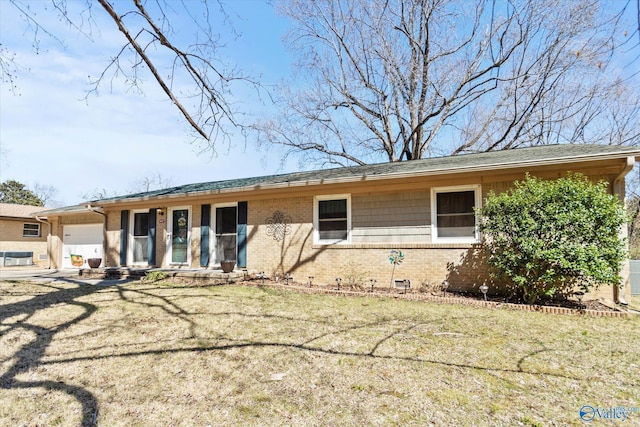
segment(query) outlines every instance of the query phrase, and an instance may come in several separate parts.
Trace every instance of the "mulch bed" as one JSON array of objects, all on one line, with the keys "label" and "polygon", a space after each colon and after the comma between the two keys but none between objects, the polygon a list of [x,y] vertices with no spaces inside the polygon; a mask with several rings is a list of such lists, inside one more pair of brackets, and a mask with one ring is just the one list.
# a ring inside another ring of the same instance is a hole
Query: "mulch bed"
[{"label": "mulch bed", "polygon": [[547,300],[533,305],[527,304],[520,300],[511,300],[501,296],[487,296],[486,302],[482,294],[455,292],[444,292],[423,291],[412,289],[407,290],[381,287],[372,288],[367,286],[354,285],[330,286],[325,286],[313,284],[303,284],[292,282],[287,283],[283,281],[276,282],[257,278],[252,278],[238,283],[250,286],[265,286],[304,293],[352,296],[401,298],[411,300],[421,300],[445,303],[479,306],[497,309],[507,309],[529,311],[535,311],[556,314],[583,314],[601,317],[630,317],[636,315],[621,308],[610,307],[597,300],[580,301],[568,300]]}]

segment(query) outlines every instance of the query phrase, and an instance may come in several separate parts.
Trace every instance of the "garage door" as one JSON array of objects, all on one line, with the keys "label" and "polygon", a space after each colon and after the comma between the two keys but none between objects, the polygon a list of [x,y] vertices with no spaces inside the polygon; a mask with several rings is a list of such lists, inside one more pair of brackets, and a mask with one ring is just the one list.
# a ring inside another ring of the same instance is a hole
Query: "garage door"
[{"label": "garage door", "polygon": [[88,268],[87,260],[91,258],[103,258],[103,224],[84,224],[82,225],[68,225],[63,228],[63,257],[62,268]]}]

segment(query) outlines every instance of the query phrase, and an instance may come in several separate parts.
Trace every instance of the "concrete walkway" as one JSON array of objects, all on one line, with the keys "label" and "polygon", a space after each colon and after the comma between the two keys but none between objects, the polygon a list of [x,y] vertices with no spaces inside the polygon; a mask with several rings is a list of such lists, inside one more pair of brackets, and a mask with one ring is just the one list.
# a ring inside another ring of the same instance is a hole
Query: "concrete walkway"
[{"label": "concrete walkway", "polygon": [[54,269],[46,269],[35,266],[31,267],[16,266],[14,267],[4,267],[0,268],[0,280],[20,280],[43,279],[47,278],[54,279],[56,278],[79,277],[79,270],[75,269],[64,269],[60,270]]},{"label": "concrete walkway", "polygon": [[95,285],[109,285],[129,282],[141,279],[151,272],[162,272],[166,278],[186,278],[190,280],[219,283],[232,282],[244,279],[248,273],[244,271],[236,271],[229,273],[224,273],[220,270],[190,269],[135,268],[115,267],[92,269],[45,269],[34,266],[29,267],[21,266],[0,268],[0,281],[23,280],[42,282],[46,283],[58,280],[78,282]]},{"label": "concrete walkway", "polygon": [[49,283],[57,281],[64,281],[94,285],[107,286],[120,284],[129,282],[133,279],[126,278],[122,279],[86,278],[80,276],[80,270],[76,269],[44,269],[37,267],[19,267],[8,267],[0,268],[0,281],[29,281],[41,283]]}]

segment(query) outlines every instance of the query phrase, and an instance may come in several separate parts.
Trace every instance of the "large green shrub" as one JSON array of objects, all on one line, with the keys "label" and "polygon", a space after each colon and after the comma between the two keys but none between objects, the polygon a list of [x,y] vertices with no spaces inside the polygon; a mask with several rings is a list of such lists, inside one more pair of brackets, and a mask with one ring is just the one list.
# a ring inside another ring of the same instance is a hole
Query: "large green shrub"
[{"label": "large green shrub", "polygon": [[481,212],[480,230],[484,233],[489,264],[493,269],[493,277],[507,285],[528,303],[533,303],[542,296],[565,297],[577,289],[587,292],[601,285],[618,285],[620,281],[619,271],[626,254],[626,246],[619,233],[626,220],[624,205],[614,196],[607,192],[607,182],[595,184],[580,174],[571,174],[564,178],[553,180],[544,180],[528,176],[524,181],[516,182],[512,189],[500,194],[490,193]]}]

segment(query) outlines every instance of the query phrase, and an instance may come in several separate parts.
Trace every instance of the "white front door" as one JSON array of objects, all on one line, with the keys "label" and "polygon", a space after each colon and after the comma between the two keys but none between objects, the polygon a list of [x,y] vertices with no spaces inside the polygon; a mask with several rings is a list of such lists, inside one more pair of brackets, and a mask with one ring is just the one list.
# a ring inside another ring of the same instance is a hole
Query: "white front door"
[{"label": "white front door", "polygon": [[215,213],[215,235],[215,262],[218,266],[221,261],[236,261],[237,255],[237,207],[235,204],[231,206],[216,206]]},{"label": "white front door", "polygon": [[131,228],[130,232],[132,245],[131,248],[130,263],[134,265],[148,265],[148,243],[149,221],[148,223],[149,215],[148,210],[144,211],[137,211],[132,212]]},{"label": "white front door", "polygon": [[168,212],[167,237],[167,258],[170,265],[190,265],[191,260],[190,241],[191,217],[189,207],[180,207],[178,208],[170,208]]}]

